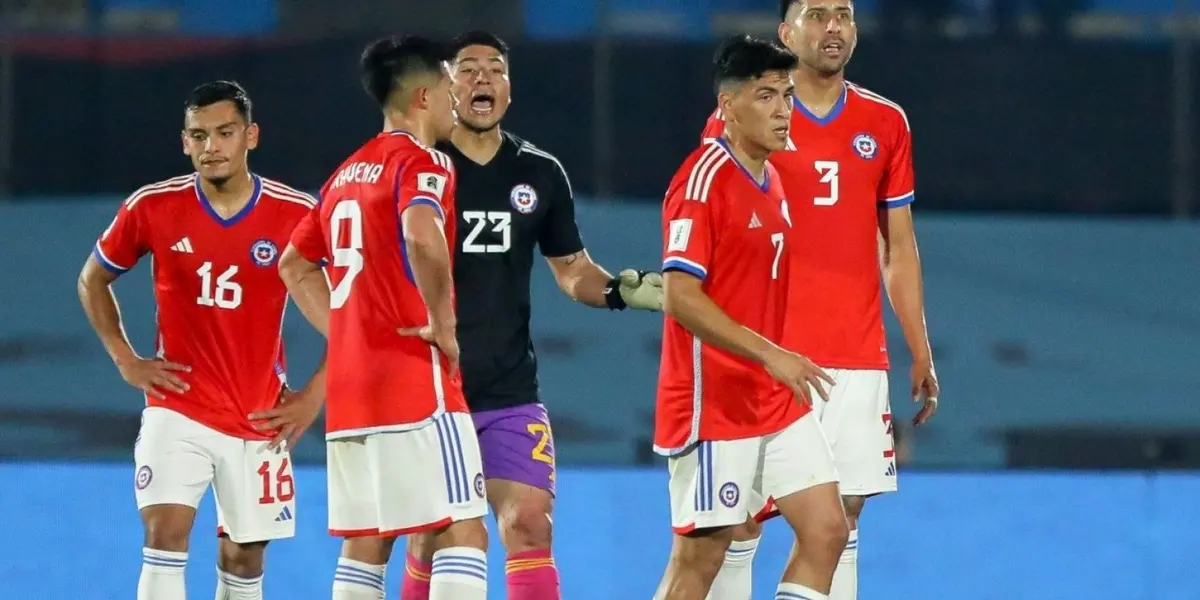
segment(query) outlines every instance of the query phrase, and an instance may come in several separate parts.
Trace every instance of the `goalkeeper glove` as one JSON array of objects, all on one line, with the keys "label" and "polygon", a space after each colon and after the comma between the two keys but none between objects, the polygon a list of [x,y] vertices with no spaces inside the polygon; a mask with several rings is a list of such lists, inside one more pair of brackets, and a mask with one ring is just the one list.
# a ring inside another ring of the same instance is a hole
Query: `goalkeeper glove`
[{"label": "goalkeeper glove", "polygon": [[636,309],[654,311],[661,311],[663,306],[663,283],[661,274],[656,272],[648,272],[631,269],[625,269],[620,272],[616,278],[610,280],[605,290],[605,297],[607,305],[610,310],[623,310],[627,307]]}]

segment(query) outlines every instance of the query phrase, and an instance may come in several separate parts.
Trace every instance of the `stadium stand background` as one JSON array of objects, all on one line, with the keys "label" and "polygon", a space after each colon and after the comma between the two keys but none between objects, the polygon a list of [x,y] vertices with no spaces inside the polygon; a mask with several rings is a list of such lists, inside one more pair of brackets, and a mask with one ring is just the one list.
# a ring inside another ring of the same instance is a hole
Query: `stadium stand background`
[{"label": "stadium stand background", "polygon": [[[1196,597],[1180,541],[1200,535],[1200,520],[1185,500],[1200,496],[1200,229],[1195,221],[1198,65],[1193,46],[1200,18],[1177,0],[1103,0],[1079,5],[1059,29],[1045,25],[1030,2],[1006,28],[993,27],[979,2],[960,2],[933,18],[878,0],[859,3],[863,33],[850,78],[905,105],[913,125],[918,184],[918,231],[925,267],[929,320],[944,393],[943,409],[927,429],[903,432],[902,493],[873,503],[865,517],[861,570],[863,598],[1182,599]],[[693,145],[712,102],[706,71],[715,36],[732,31],[772,31],[774,18],[761,0],[488,0],[377,3],[364,0],[0,0],[0,238],[9,275],[0,291],[0,512],[9,515],[9,546],[0,552],[0,598],[129,598],[137,578],[140,531],[132,496],[131,455],[141,400],[122,383],[87,326],[72,290],[78,267],[125,192],[187,169],[176,147],[182,94],[202,80],[234,77],[250,89],[265,136],[251,163],[259,172],[311,190],[377,125],[377,116],[357,87],[353,66],[359,47],[389,23],[440,34],[478,25],[495,28],[513,41],[515,100],[508,126],[561,158],[581,193],[579,221],[589,248],[604,264],[654,266],[659,252],[658,200],[675,166]],[[544,396],[554,414],[562,472],[556,543],[567,599],[584,600],[650,596],[669,547],[664,469],[648,450],[660,318],[592,311],[570,304],[540,268],[535,274],[534,319]],[[273,546],[266,577],[269,597],[328,589],[337,543],[324,534],[323,450],[317,434],[301,443],[299,537]],[[152,342],[153,306],[144,266],[117,285],[132,337],[143,351]],[[210,503],[201,510],[189,573],[192,597],[212,596]],[[293,310],[284,328],[295,379],[305,379],[322,345]],[[787,538],[773,526],[760,557],[756,593],[769,595],[787,552]],[[895,413],[908,418],[906,352],[895,323],[890,321]]]}]

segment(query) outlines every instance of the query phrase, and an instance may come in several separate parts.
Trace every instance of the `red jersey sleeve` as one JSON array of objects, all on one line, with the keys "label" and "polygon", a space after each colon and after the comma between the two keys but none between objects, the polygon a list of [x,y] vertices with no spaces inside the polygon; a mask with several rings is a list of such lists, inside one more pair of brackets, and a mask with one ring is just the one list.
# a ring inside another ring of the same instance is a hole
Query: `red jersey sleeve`
[{"label": "red jersey sleeve", "polygon": [[720,109],[716,109],[709,117],[707,121],[701,137],[702,142],[707,139],[718,138],[723,135],[725,123]]},{"label": "red jersey sleeve", "polygon": [[328,244],[321,223],[321,208],[319,204],[301,219],[291,234],[291,243],[304,258],[313,264],[324,264],[328,258]]},{"label": "red jersey sleeve", "polygon": [[123,274],[134,266],[141,257],[149,251],[148,231],[143,213],[147,210],[144,205],[139,207],[140,199],[136,194],[125,201],[108,227],[101,235],[94,248],[93,255],[99,264],[112,273],[118,275]]},{"label": "red jersey sleeve", "polygon": [[887,208],[897,208],[906,206],[912,203],[915,197],[911,142],[911,133],[907,117],[899,113],[895,136],[887,170],[881,182],[878,192],[880,204],[885,204]]},{"label": "red jersey sleeve", "polygon": [[438,151],[426,150],[418,153],[399,169],[395,183],[395,197],[398,212],[402,212],[409,207],[417,204],[425,204],[434,208],[445,223],[446,203],[451,199],[450,190],[453,184],[452,166],[448,157]]},{"label": "red jersey sleeve", "polygon": [[[662,271],[676,270],[690,274],[702,280],[706,278],[715,239],[716,223],[711,202],[715,195],[706,190],[701,194],[689,193],[690,185],[678,185],[665,201],[663,211],[664,247]],[[703,196],[695,199],[689,196]]]}]

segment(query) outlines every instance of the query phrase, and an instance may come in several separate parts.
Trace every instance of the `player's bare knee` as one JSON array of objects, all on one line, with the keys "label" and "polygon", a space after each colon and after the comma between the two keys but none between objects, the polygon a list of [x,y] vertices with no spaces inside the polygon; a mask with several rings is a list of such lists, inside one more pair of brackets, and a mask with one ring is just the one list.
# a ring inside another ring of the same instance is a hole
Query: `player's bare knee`
[{"label": "player's bare knee", "polygon": [[267,541],[241,544],[234,542],[227,537],[222,537],[219,544],[218,553],[218,568],[222,571],[239,577],[248,578],[257,577],[263,573],[264,560]]},{"label": "player's bare knee", "polygon": [[186,552],[193,523],[195,511],[191,507],[171,505],[158,505],[144,508],[141,512],[144,526],[144,545],[149,548],[178,552]]},{"label": "player's bare knee", "polygon": [[434,537],[432,533],[424,532],[407,535],[406,540],[407,545],[406,549],[408,554],[426,563],[430,562],[435,551],[434,542]]},{"label": "player's bare knee", "polygon": [[842,510],[823,510],[806,516],[801,530],[797,532],[798,546],[803,546],[804,553],[814,556],[835,557],[840,556],[848,540],[849,530],[847,520]]},{"label": "player's bare knee", "polygon": [[510,554],[524,551],[550,548],[552,543],[552,522],[547,507],[540,503],[514,503],[498,516],[501,538]]},{"label": "player's bare knee", "polygon": [[842,499],[846,514],[846,518],[850,529],[857,529],[858,520],[864,508],[867,498],[864,496],[843,496]]},{"label": "player's bare knee", "polygon": [[476,548],[482,550],[487,550],[488,534],[482,518],[475,518],[455,522],[435,535],[435,550],[456,547]]},{"label": "player's bare knee", "polygon": [[368,564],[379,565],[387,564],[396,538],[385,538],[377,536],[362,536],[344,538],[341,557]]}]

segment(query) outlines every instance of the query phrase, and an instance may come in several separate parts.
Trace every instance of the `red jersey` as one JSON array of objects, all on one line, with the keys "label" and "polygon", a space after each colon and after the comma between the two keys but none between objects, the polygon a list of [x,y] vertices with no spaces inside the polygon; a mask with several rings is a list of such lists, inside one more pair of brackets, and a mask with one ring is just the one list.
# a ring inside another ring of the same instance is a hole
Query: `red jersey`
[{"label": "red jersey", "polygon": [[294,227],[317,204],[312,197],[283,184],[255,175],[253,197],[239,213],[225,220],[212,207],[193,173],[142,187],[124,201],[111,225],[103,232],[93,252],[98,263],[116,275],[130,270],[143,255],[150,254],[157,312],[157,356],[166,360],[190,366],[191,372],[176,374],[191,387],[181,395],[162,388],[165,399],[147,398],[148,405],[167,408],[222,433],[249,440],[271,439],[273,433],[254,430],[246,415],[276,406],[286,372],[281,330],[288,292],[278,275],[276,262]]},{"label": "red jersey", "polygon": [[[785,345],[827,368],[888,369],[888,360],[883,322],[878,237],[880,209],[906,208],[914,199],[910,128],[905,113],[897,104],[848,82],[843,96],[825,118],[817,118],[798,102],[794,102],[788,151],[773,153],[771,160],[778,170],[794,216],[795,239]],[[719,109],[709,118],[703,137],[719,137],[725,127]]]},{"label": "red jersey", "polygon": [[[688,157],[671,182],[663,208],[664,256],[663,271],[681,271],[701,279],[704,292],[732,319],[777,343],[783,332],[790,259],[787,247],[792,237],[788,206],[776,171],[768,162],[764,183],[759,185],[730,152],[724,139],[708,140]],[[698,441],[743,439],[778,432],[807,413],[787,388],[775,381],[762,366],[705,343],[668,315],[665,319],[656,408],[655,451],[669,456],[686,450]]]},{"label": "red jersey", "polygon": [[427,308],[415,283],[406,250],[400,214],[415,203],[431,205],[441,215],[449,254],[453,260],[455,233],[454,198],[455,178],[451,161],[446,155],[425,146],[408,133],[397,131],[379,134],[350,156],[322,188],[320,205],[299,224],[291,240],[303,257],[317,264],[326,263],[332,292],[327,362],[327,440],[381,432],[418,429],[446,412],[467,412],[459,377],[449,375],[447,363],[436,348],[414,336],[401,336],[396,329],[420,327],[429,324]]}]

